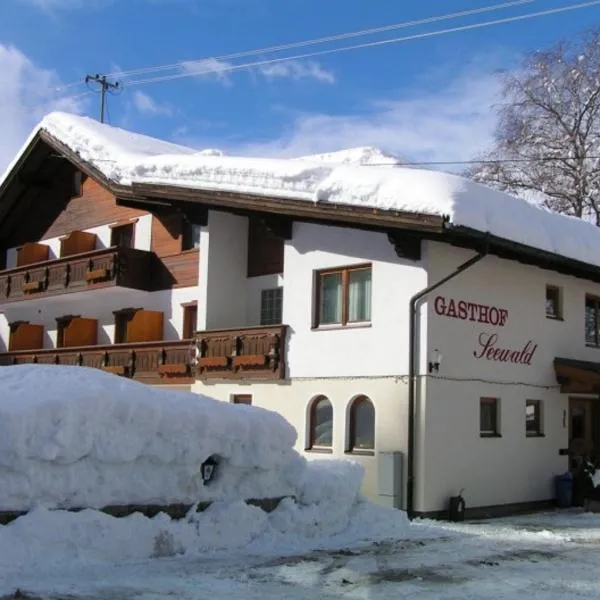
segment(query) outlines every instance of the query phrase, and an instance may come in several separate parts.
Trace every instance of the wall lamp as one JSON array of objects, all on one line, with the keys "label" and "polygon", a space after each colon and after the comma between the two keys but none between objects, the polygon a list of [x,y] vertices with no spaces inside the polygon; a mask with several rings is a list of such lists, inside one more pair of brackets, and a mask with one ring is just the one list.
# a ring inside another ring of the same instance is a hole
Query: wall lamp
[{"label": "wall lamp", "polygon": [[440,368],[442,360],[442,355],[438,349],[434,349],[430,355],[430,359],[428,365],[428,371],[431,375],[433,373],[437,374]]}]

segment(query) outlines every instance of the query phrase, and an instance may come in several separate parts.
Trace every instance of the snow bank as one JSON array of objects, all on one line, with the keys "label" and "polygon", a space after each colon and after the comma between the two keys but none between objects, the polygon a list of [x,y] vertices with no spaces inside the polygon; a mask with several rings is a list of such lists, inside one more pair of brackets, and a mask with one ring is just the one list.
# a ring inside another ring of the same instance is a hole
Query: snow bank
[{"label": "snow bank", "polygon": [[[190,511],[186,518],[175,522],[163,513],[151,519],[138,513],[119,519],[94,510],[71,512],[39,508],[0,529],[0,581],[4,574],[14,577],[20,571],[50,572],[62,567],[75,568],[79,565],[126,562],[180,555],[189,556],[228,551],[262,553],[294,552],[322,546],[343,546],[360,542],[410,537],[411,526],[404,512],[375,506],[370,503],[340,495],[341,505],[337,505],[334,497],[328,498],[329,502],[309,504],[286,500],[271,514],[239,501],[218,501],[203,512]],[[323,474],[325,460],[307,464],[308,478],[316,486],[336,469],[329,466]]]},{"label": "snow bank", "polygon": [[[88,118],[60,113],[53,113],[44,118],[36,130],[44,129],[89,162],[108,178],[125,185],[135,182],[174,185],[198,189],[221,190],[315,202],[330,203],[444,216],[454,225],[466,227],[600,267],[600,231],[593,225],[578,219],[552,213],[523,200],[450,174],[419,169],[391,166],[396,160],[374,148],[360,148],[294,159],[272,159],[229,157],[213,152],[200,152],[102,124]],[[390,166],[367,166],[385,163]]]},{"label": "snow bank", "polygon": [[[296,431],[278,414],[257,408],[225,403],[205,397],[155,388],[92,369],[38,365],[23,365],[0,368],[0,510],[21,510],[36,507],[101,507],[107,505],[189,503],[212,500],[277,497],[292,494],[305,469],[305,461],[292,449],[296,439]],[[218,456],[219,464],[215,480],[204,485],[200,465],[211,456]]]},{"label": "snow bank", "polygon": [[[109,563],[114,564],[154,558],[246,550],[255,553],[276,553],[408,536],[410,527],[406,514],[367,503],[359,493],[364,469],[354,462],[329,460],[305,461],[293,449],[297,433],[280,415],[254,407],[224,403],[206,397],[154,388],[99,371],[80,367],[24,365],[0,368],[0,510],[32,510],[0,530],[0,588],[15,589],[22,574],[55,573],[57,568],[76,570],[79,566]],[[117,519],[92,508],[113,504],[190,503],[213,501],[203,513],[192,508],[184,519],[172,520],[164,513],[150,519],[139,513]],[[272,497],[288,495],[271,514],[246,504],[244,499]],[[215,481],[204,484],[200,475],[200,464],[215,454],[220,460]],[[70,507],[89,507],[76,513],[59,509]]]}]

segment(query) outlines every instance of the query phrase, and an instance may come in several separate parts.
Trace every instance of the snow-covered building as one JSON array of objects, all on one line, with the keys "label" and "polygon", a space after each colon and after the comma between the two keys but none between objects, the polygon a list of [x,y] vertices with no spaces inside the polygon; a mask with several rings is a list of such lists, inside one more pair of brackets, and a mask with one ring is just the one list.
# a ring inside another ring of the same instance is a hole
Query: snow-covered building
[{"label": "snow-covered building", "polygon": [[553,477],[576,465],[584,454],[595,455],[600,432],[600,230],[582,221],[552,214],[523,201],[449,174],[399,167],[361,151],[288,160],[238,158],[184,148],[69,115],[53,113],[41,122],[0,181],[0,241],[4,263],[0,276],[0,363],[78,364],[96,367],[153,384],[191,389],[227,402],[250,403],[279,412],[298,429],[298,449],[308,456],[350,457],[366,467],[364,490],[369,496],[421,515],[447,510],[448,499],[463,490],[468,507],[488,513],[544,503],[554,498]]}]

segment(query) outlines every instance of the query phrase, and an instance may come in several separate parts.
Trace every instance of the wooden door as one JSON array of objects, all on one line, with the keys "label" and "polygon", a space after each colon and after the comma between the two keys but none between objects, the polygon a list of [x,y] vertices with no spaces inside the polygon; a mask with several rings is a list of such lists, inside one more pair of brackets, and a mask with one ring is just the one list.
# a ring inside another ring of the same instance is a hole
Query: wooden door
[{"label": "wooden door", "polygon": [[582,398],[570,398],[569,403],[569,443],[570,471],[576,471],[579,467],[584,457],[589,456],[595,458],[598,445],[598,429],[596,421],[597,416],[596,405],[597,400]]}]

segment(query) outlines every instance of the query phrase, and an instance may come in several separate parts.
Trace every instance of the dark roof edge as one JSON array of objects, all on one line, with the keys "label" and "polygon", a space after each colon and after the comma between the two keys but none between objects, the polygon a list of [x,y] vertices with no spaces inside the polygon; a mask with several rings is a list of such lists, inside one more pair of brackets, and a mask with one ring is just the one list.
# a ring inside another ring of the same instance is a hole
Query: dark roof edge
[{"label": "dark roof edge", "polygon": [[513,241],[466,227],[447,224],[445,232],[437,240],[472,249],[480,249],[483,244],[487,244],[490,253],[502,258],[527,264],[600,283],[600,267],[585,262],[570,258]]}]

